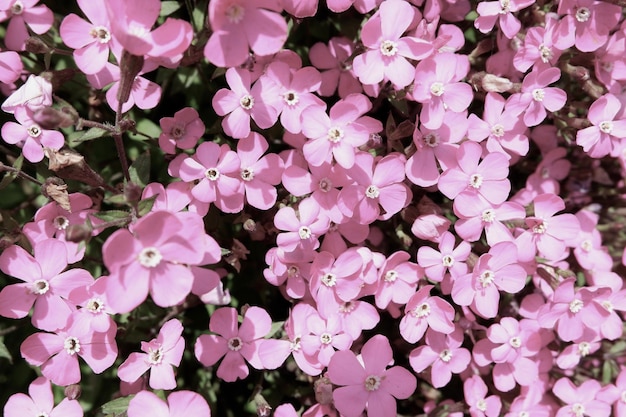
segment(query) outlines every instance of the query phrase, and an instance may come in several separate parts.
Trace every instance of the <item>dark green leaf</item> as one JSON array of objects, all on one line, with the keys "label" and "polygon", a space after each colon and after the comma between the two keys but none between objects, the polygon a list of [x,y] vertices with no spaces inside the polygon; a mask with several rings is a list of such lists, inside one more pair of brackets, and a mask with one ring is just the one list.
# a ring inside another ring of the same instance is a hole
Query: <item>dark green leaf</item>
[{"label": "dark green leaf", "polygon": [[133,395],[130,396],[118,398],[107,403],[102,406],[102,412],[106,415],[116,416],[120,416],[128,410],[129,401],[135,396]]},{"label": "dark green leaf", "polygon": [[85,133],[76,138],[72,138],[70,141],[71,143],[70,145],[92,140],[101,138],[109,136],[111,132],[105,129],[98,127],[93,127],[88,129]]},{"label": "dark green leaf", "polygon": [[98,218],[106,222],[118,221],[126,219],[130,222],[130,213],[122,210],[110,210],[106,211],[103,211],[93,214]]},{"label": "dark green leaf", "polygon": [[154,195],[154,196],[144,199],[138,202],[138,207],[137,205],[138,213],[138,217],[142,217],[147,214],[151,211],[155,201],[158,195]]},{"label": "dark green leaf", "polygon": [[[3,178],[0,182],[0,190],[5,188],[14,181],[17,176],[17,172],[6,172]],[[24,159],[23,155],[21,155],[13,162],[12,167],[19,171],[22,167]]]},{"label": "dark green leaf", "polygon": [[129,168],[129,172],[131,181],[140,186],[144,187],[149,182],[150,176],[150,154],[148,150],[138,156],[136,160],[132,164]]},{"label": "dark green leaf", "polygon": [[13,364],[12,356],[6,347],[3,341],[3,338],[0,338],[0,358],[4,358],[8,359],[9,363]]},{"label": "dark green leaf", "polygon": [[174,1],[166,0],[161,2],[161,7],[160,16],[163,17],[171,15],[173,13],[178,10],[181,6],[181,5],[178,1]]}]

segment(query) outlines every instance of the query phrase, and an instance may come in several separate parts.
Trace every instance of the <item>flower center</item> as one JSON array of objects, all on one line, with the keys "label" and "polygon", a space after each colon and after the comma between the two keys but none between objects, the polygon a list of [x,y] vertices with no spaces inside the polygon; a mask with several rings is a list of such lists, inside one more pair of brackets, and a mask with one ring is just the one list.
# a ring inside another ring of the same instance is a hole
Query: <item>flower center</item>
[{"label": "flower center", "polygon": [[11,7],[11,13],[14,15],[20,15],[23,13],[24,9],[22,2],[20,0],[16,0],[14,4]]},{"label": "flower center", "polygon": [[108,29],[102,26],[96,26],[91,29],[89,33],[92,37],[93,38],[98,40],[101,44],[105,44],[109,42],[111,38],[111,37],[110,33]]},{"label": "flower center", "polygon": [[238,351],[242,348],[243,344],[241,339],[238,337],[232,337],[228,342],[228,348],[233,351]]},{"label": "flower center", "polygon": [[226,11],[226,16],[229,22],[231,23],[238,24],[243,18],[245,14],[245,10],[243,7],[238,4],[232,4]]},{"label": "flower center", "polygon": [[576,20],[581,23],[586,22],[589,20],[591,14],[589,9],[586,7],[581,7],[577,9],[575,16]]},{"label": "flower center", "polygon": [[397,271],[393,270],[390,270],[385,273],[384,280],[386,282],[393,282],[397,279],[398,275]]},{"label": "flower center", "polygon": [[319,189],[324,192],[326,192],[330,191],[332,187],[332,183],[330,179],[328,178],[324,178],[319,181]]},{"label": "flower center", "polygon": [[526,411],[523,411],[518,414],[518,417],[530,417],[530,413]]},{"label": "flower center", "polygon": [[538,220],[536,224],[532,227],[532,232],[535,234],[544,234],[547,230],[547,222],[543,220]]},{"label": "flower center", "polygon": [[337,279],[336,280],[336,275],[332,273],[327,273],[322,276],[321,280],[324,285],[328,287],[332,287],[336,285]]},{"label": "flower center", "polygon": [[292,107],[298,104],[299,100],[299,97],[297,93],[291,90],[285,93],[284,92],[283,98],[287,105],[291,106]]},{"label": "flower center", "polygon": [[612,312],[613,310],[613,305],[611,301],[609,300],[605,300],[600,303],[607,311]]},{"label": "flower center", "polygon": [[69,337],[65,339],[64,344],[64,348],[69,355],[73,355],[79,352],[80,352],[81,348],[80,343],[78,339],[74,337]]},{"label": "flower center", "polygon": [[49,282],[43,279],[39,279],[41,280],[36,280],[33,284],[31,289],[32,293],[39,295],[41,295],[45,294],[49,291],[50,287]]},{"label": "flower center", "polygon": [[578,346],[578,352],[580,355],[581,356],[587,356],[590,352],[590,344],[587,342],[581,342]]},{"label": "flower center", "polygon": [[454,265],[455,261],[452,255],[447,254],[442,257],[442,263],[444,267],[451,267]]},{"label": "flower center", "polygon": [[395,56],[398,50],[396,42],[390,40],[386,40],[380,43],[380,50],[381,54],[388,57]]},{"label": "flower center", "polygon": [[329,141],[333,143],[337,143],[344,137],[344,133],[342,128],[336,127],[331,127],[328,131],[327,136]]},{"label": "flower center", "polygon": [[301,335],[300,337],[299,335],[295,337],[294,340],[290,341],[290,350],[293,351],[299,351],[301,347],[300,340],[301,342]]},{"label": "flower center", "polygon": [[85,307],[92,313],[97,314],[95,313],[100,313],[103,309],[104,308],[104,304],[102,300],[98,298],[93,298],[88,301],[88,302]]},{"label": "flower center", "polygon": [[249,181],[253,180],[254,176],[254,172],[252,168],[247,168],[242,170],[241,171],[241,178],[245,181]]},{"label": "flower center", "polygon": [[516,349],[521,347],[521,338],[518,336],[513,336],[509,341],[510,346],[511,346]]},{"label": "flower center", "polygon": [[65,230],[69,225],[69,219],[64,216],[60,215],[56,217],[55,217],[52,222],[54,226],[57,230]]},{"label": "flower center", "polygon": [[322,344],[327,345],[331,343],[332,341],[332,335],[326,332],[320,335],[320,340]]},{"label": "flower center", "polygon": [[32,137],[35,138],[36,138],[40,136],[42,132],[40,127],[38,125],[34,124],[27,129],[28,134]]},{"label": "flower center", "polygon": [[147,268],[153,268],[159,265],[162,259],[162,255],[158,249],[154,247],[149,247],[142,249],[138,256],[138,260],[141,265]]},{"label": "flower center", "polygon": [[289,267],[287,271],[287,275],[289,278],[293,278],[299,276],[300,272],[299,267],[294,265],[293,265]]},{"label": "flower center", "polygon": [[485,270],[487,271],[482,272],[478,278],[478,280],[482,287],[485,288],[492,284],[494,280],[495,276],[494,272],[490,270]]},{"label": "flower center", "polygon": [[183,126],[179,124],[175,124],[172,128],[170,132],[170,136],[174,139],[180,139],[185,134],[185,130]]},{"label": "flower center", "polygon": [[551,48],[547,47],[543,44],[539,46],[540,55],[542,62],[547,63],[552,59],[553,55]]},{"label": "flower center", "polygon": [[206,170],[205,175],[206,178],[212,181],[216,181],[220,176],[220,173],[218,169],[216,168],[210,168]]},{"label": "flower center", "polygon": [[475,173],[470,176],[469,185],[471,187],[475,189],[479,189],[481,186],[483,182],[483,177],[481,174]]},{"label": "flower center", "polygon": [[240,102],[241,107],[245,109],[245,110],[249,110],[253,108],[254,104],[254,98],[250,95],[243,95],[245,96],[241,97]]},{"label": "flower center", "polygon": [[311,237],[312,233],[309,227],[305,226],[301,226],[298,231],[299,235],[302,240],[308,239]]},{"label": "flower center", "polygon": [[365,380],[365,387],[367,391],[373,391],[377,390],[380,386],[381,382],[381,378],[379,376],[375,375],[369,375]]},{"label": "flower center", "polygon": [[586,252],[590,252],[593,248],[593,246],[592,242],[588,239],[587,239],[580,243],[580,245],[582,250]]},{"label": "flower center", "polygon": [[499,138],[500,138],[504,135],[505,131],[503,125],[499,124],[495,124],[497,125],[492,126],[491,130],[491,134],[496,137]]},{"label": "flower center", "polygon": [[584,306],[584,304],[582,300],[576,299],[572,301],[571,301],[569,305],[569,310],[574,314],[575,314],[581,311]]},{"label": "flower center", "polygon": [[545,97],[545,93],[543,89],[534,89],[532,92],[532,96],[534,100],[539,102],[543,101],[544,97]]},{"label": "flower center", "polygon": [[448,362],[452,359],[452,353],[449,349],[445,349],[439,354],[440,358],[442,361],[447,363]]},{"label": "flower center", "polygon": [[492,209],[487,209],[483,211],[481,218],[483,222],[488,223],[492,223],[495,219],[495,211]]},{"label": "flower center", "polygon": [[440,82],[433,82],[435,83],[431,84],[430,89],[431,94],[435,96],[441,96],[444,92],[444,85]]},{"label": "flower center", "polygon": [[500,0],[500,4],[501,8],[500,14],[505,14],[509,12],[510,10],[510,0]]},{"label": "flower center", "polygon": [[416,307],[413,311],[413,315],[419,318],[425,317],[429,315],[431,311],[431,307],[430,306],[427,302],[423,302],[423,303]]},{"label": "flower center", "polygon": [[372,185],[368,186],[365,193],[366,197],[370,198],[371,199],[378,198],[380,194],[379,188],[375,185]]},{"label": "flower center", "polygon": [[487,409],[487,404],[485,400],[484,399],[480,399],[476,404],[476,408],[483,412],[485,412]]},{"label": "flower center", "polygon": [[583,404],[579,403],[576,403],[572,405],[572,411],[575,415],[577,417],[583,417],[585,413],[585,408]]},{"label": "flower center", "polygon": [[356,308],[356,304],[354,302],[350,301],[351,302],[344,302],[339,308],[340,313],[347,314],[352,312]]},{"label": "flower center", "polygon": [[155,365],[157,365],[161,363],[163,359],[163,352],[162,347],[156,348],[158,349],[154,349],[151,347],[149,348],[148,349],[148,356],[150,364]]},{"label": "flower center", "polygon": [[36,417],[49,417],[49,415],[45,412],[42,411],[40,412],[39,413],[34,416]]},{"label": "flower center", "polygon": [[600,123],[599,127],[602,132],[610,135],[613,129],[613,122],[611,121],[604,121]]}]

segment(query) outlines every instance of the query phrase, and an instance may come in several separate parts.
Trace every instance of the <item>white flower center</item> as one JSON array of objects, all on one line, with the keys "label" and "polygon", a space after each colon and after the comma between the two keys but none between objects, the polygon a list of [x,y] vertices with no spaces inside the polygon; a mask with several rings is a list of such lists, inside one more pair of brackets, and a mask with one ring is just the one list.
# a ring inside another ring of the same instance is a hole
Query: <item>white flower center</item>
[{"label": "white flower center", "polygon": [[492,209],[487,209],[485,210],[484,210],[481,216],[482,221],[486,223],[492,223],[495,219],[495,211]]},{"label": "white flower center", "polygon": [[163,351],[162,347],[156,348],[158,349],[154,349],[151,347],[149,348],[148,349],[148,356],[150,364],[155,365],[162,363],[163,359]]},{"label": "white flower center", "polygon": [[441,96],[444,92],[444,85],[440,82],[433,82],[435,83],[431,84],[430,89],[431,94],[435,96]]},{"label": "white flower center", "polygon": [[544,46],[546,45],[541,44],[538,49],[539,49],[540,55],[542,62],[547,63],[552,59],[553,55],[551,48]]},{"label": "white flower center", "polygon": [[452,353],[449,349],[445,349],[439,354],[440,358],[442,361],[447,363],[448,362],[452,359]]},{"label": "white flower center", "polygon": [[301,339],[301,336],[299,335],[295,337],[294,340],[290,341],[290,350],[293,351],[299,351],[301,347],[301,342],[300,344]]},{"label": "white flower center", "polygon": [[437,147],[440,142],[440,138],[438,134],[434,133],[430,133],[423,136],[422,140],[424,144],[432,148],[433,148]]},{"label": "white flower center", "polygon": [[20,15],[23,13],[24,9],[22,2],[20,0],[16,0],[14,4],[12,5],[10,10],[13,15]]},{"label": "white flower center", "polygon": [[447,254],[442,257],[442,263],[444,267],[451,267],[454,265],[455,261],[452,255]]},{"label": "white flower center", "polygon": [[480,399],[476,404],[476,408],[483,412],[485,412],[487,409],[487,404],[485,400],[484,399]]},{"label": "white flower center", "polygon": [[324,178],[320,180],[318,185],[320,190],[323,192],[327,192],[331,190],[332,188],[332,183],[330,179],[325,177],[326,178]]},{"label": "white flower center", "polygon": [[521,338],[518,336],[513,336],[509,341],[510,346],[511,346],[516,349],[521,347]]},{"label": "white flower center", "polygon": [[297,105],[299,101],[299,97],[297,93],[295,91],[291,90],[283,94],[283,98],[286,104],[292,107]]},{"label": "white flower center", "polygon": [[90,34],[92,38],[97,39],[101,44],[105,44],[109,42],[111,38],[110,32],[109,32],[108,28],[106,28],[102,26],[95,26],[90,30],[89,34]]},{"label": "white flower center", "polygon": [[344,130],[339,127],[331,127],[328,131],[327,136],[329,141],[333,143],[338,143],[344,136]]},{"label": "white flower center", "polygon": [[547,230],[547,226],[548,228],[547,222],[544,220],[539,220],[532,228],[532,232],[536,234],[544,234]]},{"label": "white flower center", "polygon": [[534,100],[539,102],[543,101],[544,97],[545,97],[545,93],[543,89],[534,89],[532,92],[532,96]]},{"label": "white flower center", "polygon": [[393,41],[389,40],[386,40],[380,43],[380,51],[382,55],[390,57],[396,55],[398,49],[397,47],[397,43]]},{"label": "white flower center", "polygon": [[575,415],[577,417],[583,417],[585,413],[585,408],[583,404],[579,403],[576,403],[572,405],[572,411]]},{"label": "white flower center", "polygon": [[393,282],[397,279],[398,275],[397,271],[393,270],[390,270],[385,273],[384,280],[386,282]]},{"label": "white flower center", "polygon": [[212,181],[216,181],[220,177],[220,173],[218,169],[216,168],[210,168],[205,171],[205,177],[210,180]]},{"label": "white flower center", "polygon": [[600,130],[604,133],[608,134],[612,134],[611,133],[613,129],[613,122],[611,121],[604,121],[599,124],[599,126]]},{"label": "white flower center", "polygon": [[246,168],[241,170],[241,178],[245,181],[250,181],[254,179],[254,172],[252,168]]},{"label": "white flower center", "polygon": [[575,314],[581,311],[584,306],[584,304],[582,300],[576,299],[572,301],[571,301],[569,305],[569,310],[574,314]]},{"label": "white flower center", "polygon": [[238,351],[242,348],[243,344],[241,339],[238,337],[234,337],[228,340],[228,348],[233,351]]},{"label": "white flower center", "polygon": [[27,130],[28,133],[30,137],[36,138],[40,136],[42,132],[41,128],[36,124],[32,124]]},{"label": "white flower center", "polygon": [[484,270],[486,271],[482,272],[478,278],[478,280],[482,287],[485,288],[492,284],[494,280],[495,276],[494,272],[490,270]]},{"label": "white flower center", "polygon": [[380,192],[379,188],[375,185],[371,184],[373,185],[368,186],[365,193],[366,197],[370,198],[371,199],[378,198],[380,194]]},{"label": "white flower center", "polygon": [[153,268],[159,265],[162,259],[162,255],[158,249],[154,247],[147,247],[142,249],[138,256],[138,260],[141,265],[147,268]]},{"label": "white flower center", "polygon": [[414,316],[419,318],[426,317],[430,314],[431,310],[430,306],[427,302],[423,302],[423,303],[416,307],[412,312]]},{"label": "white flower center", "polygon": [[245,14],[245,10],[244,7],[243,7],[238,4],[232,4],[226,11],[226,16],[229,22],[232,23],[237,24],[241,22]]},{"label": "white flower center", "polygon": [[481,186],[483,182],[483,177],[481,174],[475,173],[470,176],[469,182],[469,186],[475,189],[479,189]]},{"label": "white flower center", "polygon": [[510,10],[510,0],[500,0],[500,4],[501,8],[500,14],[505,14],[509,12]]},{"label": "white flower center", "polygon": [[332,273],[327,273],[322,276],[321,280],[324,285],[328,287],[332,287],[336,285],[337,279],[336,280],[336,275]]},{"label": "white flower center", "polygon": [[581,356],[587,356],[590,352],[590,344],[587,342],[581,342],[578,346],[578,352],[580,355]]},{"label": "white flower center", "polygon": [[365,380],[365,387],[367,391],[373,391],[378,390],[381,384],[381,379],[379,376],[375,375],[369,375]]},{"label": "white flower center", "polygon": [[298,231],[299,235],[302,240],[309,239],[312,235],[311,229],[309,227],[305,226],[301,226]]},{"label": "white flower center", "polygon": [[47,293],[49,291],[50,287],[50,286],[47,280],[41,279],[40,280],[36,280],[33,284],[31,288],[32,293],[39,295],[43,295]]},{"label": "white flower center", "polygon": [[87,310],[94,314],[102,312],[104,308],[104,302],[100,299],[96,297],[89,300],[85,307]]},{"label": "white flower center", "polygon": [[355,310],[356,306],[357,305],[353,302],[352,301],[348,302],[344,302],[339,308],[339,312],[343,314],[348,314]]},{"label": "white flower center", "polygon": [[299,267],[294,265],[293,265],[289,267],[287,271],[287,275],[289,278],[293,278],[299,276],[300,272]]},{"label": "white flower center", "polygon": [[614,307],[613,306],[612,302],[609,300],[605,300],[600,303],[607,311],[612,312]]},{"label": "white flower center", "polygon": [[320,335],[320,342],[325,345],[327,345],[331,343],[332,341],[332,335],[329,333],[325,332]]},{"label": "white flower center", "polygon": [[78,339],[74,337],[67,337],[64,342],[64,348],[69,355],[73,355],[80,352],[81,348],[80,344]]},{"label": "white flower center", "polygon": [[580,245],[581,249],[586,252],[590,252],[593,248],[593,246],[592,242],[588,239],[587,239],[580,243]]},{"label": "white flower center", "polygon": [[53,219],[53,223],[54,227],[58,230],[65,230],[69,225],[69,219],[66,217],[62,215],[58,216]]},{"label": "white flower center", "polygon": [[255,99],[250,95],[243,95],[245,96],[241,97],[240,102],[241,107],[245,109],[245,110],[249,110],[253,108]]},{"label": "white flower center", "polygon": [[46,412],[42,411],[41,411],[34,416],[36,417],[49,417],[49,416]]},{"label": "white flower center", "polygon": [[622,390],[621,397],[621,401],[624,403],[626,403],[626,390],[624,390],[623,392]]},{"label": "white flower center", "polygon": [[581,7],[577,9],[575,16],[576,20],[581,23],[586,22],[589,20],[591,14],[589,9],[586,7]]},{"label": "white flower center", "polygon": [[505,131],[504,126],[500,124],[495,124],[497,125],[492,126],[491,130],[491,134],[495,137],[500,138],[504,135]]}]

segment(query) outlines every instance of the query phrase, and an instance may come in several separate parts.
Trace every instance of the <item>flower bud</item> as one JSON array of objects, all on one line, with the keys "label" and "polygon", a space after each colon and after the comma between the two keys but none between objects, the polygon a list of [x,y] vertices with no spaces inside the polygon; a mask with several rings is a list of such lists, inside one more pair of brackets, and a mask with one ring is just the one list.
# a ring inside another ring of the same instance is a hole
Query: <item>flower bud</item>
[{"label": "flower bud", "polygon": [[38,110],[34,113],[33,120],[42,128],[48,130],[69,127],[75,124],[76,120],[74,120],[73,115],[67,112],[51,107],[45,107]]},{"label": "flower bud", "polygon": [[25,45],[25,51],[36,54],[43,54],[51,52],[52,50],[43,40],[35,36],[31,36],[26,40]]},{"label": "flower bud", "polygon": [[79,398],[82,392],[81,388],[79,384],[72,384],[70,385],[65,387],[64,393],[66,398],[70,400],[75,400]]},{"label": "flower bud", "polygon": [[442,234],[448,230],[451,224],[450,220],[440,215],[434,214],[428,214],[417,217],[411,228],[411,232],[418,238],[434,242],[439,242]]},{"label": "flower bud", "polygon": [[332,393],[332,384],[327,377],[322,377],[314,382],[314,387],[316,401],[320,404],[323,405],[331,404],[333,402]]},{"label": "flower bud", "polygon": [[86,224],[76,224],[70,225],[65,229],[65,239],[72,242],[77,243],[87,240],[92,234],[93,228]]}]

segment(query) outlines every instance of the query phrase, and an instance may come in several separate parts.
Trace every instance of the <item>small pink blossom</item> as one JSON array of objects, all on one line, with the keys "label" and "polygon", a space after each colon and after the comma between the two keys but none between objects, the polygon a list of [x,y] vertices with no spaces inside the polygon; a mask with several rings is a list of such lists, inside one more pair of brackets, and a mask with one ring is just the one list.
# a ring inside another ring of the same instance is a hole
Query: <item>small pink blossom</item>
[{"label": "small pink blossom", "polygon": [[160,125],[162,132],[159,137],[159,146],[164,151],[171,154],[175,153],[175,148],[186,149],[191,149],[195,147],[198,141],[205,131],[205,125],[199,117],[198,113],[194,108],[186,107],[175,113],[173,117],[164,117],[160,119]]},{"label": "small pink blossom", "polygon": [[170,393],[167,398],[167,403],[152,392],[144,391],[140,391],[130,400],[127,413],[129,417],[143,417],[147,416],[156,417],[211,417],[211,411],[205,399],[197,393],[190,391],[178,391]]},{"label": "small pink blossom", "polygon": [[43,130],[33,119],[33,113],[26,108],[17,108],[14,114],[18,122],[7,122],[2,126],[1,135],[5,142],[21,147],[25,158],[29,161],[34,163],[39,162],[44,159],[44,148],[48,148],[58,150],[65,144],[64,136],[61,132],[53,130]]},{"label": "small pink blossom", "polygon": [[561,378],[555,382],[552,390],[557,397],[566,404],[556,412],[556,417],[576,417],[586,415],[592,415],[595,417],[608,417],[611,412],[611,408],[609,404],[597,398],[602,387],[598,381],[591,379],[587,380],[577,387],[567,378]]},{"label": "small pink blossom", "polygon": [[605,94],[590,105],[587,117],[592,126],[586,128],[578,131],[576,135],[576,143],[583,147],[584,151],[594,158],[600,158],[610,154],[614,157],[616,152],[619,148],[618,144],[626,138],[626,118],[620,118],[620,112],[622,105],[619,99],[612,94]]},{"label": "small pink blossom", "polygon": [[521,25],[520,21],[514,16],[512,12],[516,12],[533,4],[532,0],[501,0],[497,1],[486,1],[480,2],[477,6],[477,11],[479,15],[474,22],[476,28],[483,33],[489,33],[492,29],[497,21],[502,32],[507,38],[511,39],[520,31]]},{"label": "small pink blossom", "polygon": [[426,285],[413,294],[406,305],[405,314],[402,319],[399,326],[402,337],[408,342],[413,344],[421,340],[427,329],[432,329],[436,332],[442,334],[451,334],[456,329],[453,323],[454,317],[454,308],[447,302],[441,298],[436,296],[430,296],[430,292],[435,287],[432,285]]},{"label": "small pink blossom", "polygon": [[44,377],[38,377],[29,386],[29,395],[20,393],[10,396],[4,407],[4,417],[46,416],[53,417],[83,417],[83,411],[78,401],[74,399],[65,398],[56,406],[54,406],[54,398],[50,381]]},{"label": "small pink blossom", "polygon": [[361,85],[357,79],[352,68],[349,64],[349,58],[354,51],[354,43],[348,39],[343,37],[334,37],[329,40],[328,45],[320,42],[313,45],[309,52],[309,57],[313,65],[320,70],[321,80],[321,84],[318,90],[319,95],[327,97],[332,96],[336,90],[340,98],[344,98],[351,94],[361,93],[362,89]]},{"label": "small pink blossom", "polygon": [[501,398],[495,395],[487,396],[488,392],[488,389],[485,383],[479,375],[474,375],[465,380],[463,385],[465,400],[470,407],[469,412],[471,417],[498,417],[502,406]]},{"label": "small pink blossom", "polygon": [[40,0],[2,0],[0,3],[0,17],[3,15],[10,19],[4,38],[7,48],[16,51],[24,51],[26,40],[30,37],[27,26],[36,34],[41,35],[45,33],[51,28],[54,21],[54,17],[52,12],[47,6],[43,5],[35,6]]}]

